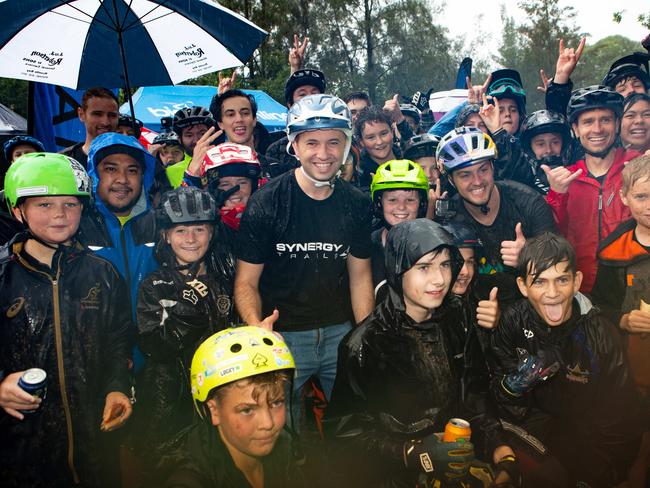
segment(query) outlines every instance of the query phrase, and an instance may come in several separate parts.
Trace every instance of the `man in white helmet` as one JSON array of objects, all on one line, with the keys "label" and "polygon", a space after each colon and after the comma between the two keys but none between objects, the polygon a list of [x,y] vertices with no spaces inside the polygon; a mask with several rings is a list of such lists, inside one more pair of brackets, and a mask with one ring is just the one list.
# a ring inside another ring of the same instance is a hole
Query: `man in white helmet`
[{"label": "man in white helmet", "polygon": [[[272,180],[251,196],[241,222],[238,246],[238,262],[235,285],[235,301],[243,322],[273,329],[282,333],[296,361],[297,373],[293,388],[298,398],[304,384],[312,375],[318,378],[325,394],[329,399],[336,372],[337,350],[340,340],[359,322],[369,314],[374,304],[370,262],[371,203],[368,197],[338,176],[350,149],[352,133],[350,111],[342,100],[330,95],[318,94],[305,97],[291,107],[287,118],[288,149],[299,161],[301,166]],[[300,403],[295,401],[294,424]]]}]

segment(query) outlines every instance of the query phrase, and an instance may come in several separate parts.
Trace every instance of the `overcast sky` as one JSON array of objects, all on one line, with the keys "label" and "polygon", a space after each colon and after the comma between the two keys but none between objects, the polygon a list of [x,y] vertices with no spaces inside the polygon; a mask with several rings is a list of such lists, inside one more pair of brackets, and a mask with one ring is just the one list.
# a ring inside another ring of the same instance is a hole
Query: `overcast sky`
[{"label": "overcast sky", "polygon": [[[599,0],[560,0],[560,5],[572,5],[577,12],[576,23],[583,32],[588,32],[591,36],[587,38],[588,43],[592,44],[604,37],[611,35],[623,35],[631,39],[640,41],[648,32],[637,20],[638,14],[650,12],[650,2],[646,0],[626,0],[622,2],[606,2]],[[480,28],[491,35],[490,47],[495,50],[498,46],[501,36],[502,25],[500,15],[500,5],[504,4],[509,15],[515,18],[518,23],[525,20],[524,14],[517,6],[517,0],[505,0],[501,1],[487,0],[447,0],[446,5],[440,14],[436,16],[436,22],[445,26],[453,36],[465,34],[470,39],[476,36],[477,28],[477,23],[481,15],[483,20]],[[624,10],[622,23],[618,24],[612,21],[614,11]],[[439,1],[434,3],[440,5]]]}]

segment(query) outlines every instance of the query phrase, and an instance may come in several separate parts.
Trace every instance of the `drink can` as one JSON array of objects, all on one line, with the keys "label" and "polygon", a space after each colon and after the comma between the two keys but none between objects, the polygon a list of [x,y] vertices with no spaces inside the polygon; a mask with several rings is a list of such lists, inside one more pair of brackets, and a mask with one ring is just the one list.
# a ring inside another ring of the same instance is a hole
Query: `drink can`
[{"label": "drink can", "polygon": [[[47,375],[45,371],[39,368],[30,368],[22,375],[18,381],[18,386],[31,395],[36,396],[42,399],[45,399],[47,388]],[[37,410],[24,410],[20,413],[33,413]]]},{"label": "drink can", "polygon": [[471,429],[468,421],[458,418],[451,418],[446,425],[443,437],[443,442],[469,442],[471,435]]}]

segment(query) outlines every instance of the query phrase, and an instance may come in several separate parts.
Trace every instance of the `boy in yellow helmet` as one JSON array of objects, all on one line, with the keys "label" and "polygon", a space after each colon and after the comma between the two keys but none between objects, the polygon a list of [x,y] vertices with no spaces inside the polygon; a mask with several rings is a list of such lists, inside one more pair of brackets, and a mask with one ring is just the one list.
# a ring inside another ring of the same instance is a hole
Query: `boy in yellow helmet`
[{"label": "boy in yellow helmet", "polygon": [[286,419],[285,394],[295,368],[294,360],[285,343],[274,334],[258,327],[247,326],[227,329],[213,335],[200,345],[193,357],[190,378],[193,398],[200,415],[210,421],[198,423],[185,434],[181,454],[174,457],[174,469],[166,487],[290,487],[303,485],[301,472],[291,446],[291,438],[284,428]]}]

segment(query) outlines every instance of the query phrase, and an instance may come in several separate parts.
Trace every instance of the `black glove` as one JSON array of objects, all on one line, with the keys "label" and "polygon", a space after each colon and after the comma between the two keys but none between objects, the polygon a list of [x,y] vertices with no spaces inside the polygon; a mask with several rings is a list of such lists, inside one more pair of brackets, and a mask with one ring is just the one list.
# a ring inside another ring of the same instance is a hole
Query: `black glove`
[{"label": "black glove", "polygon": [[[522,486],[522,479],[520,470],[514,456],[510,455],[511,456],[506,456],[500,461],[496,465],[494,470],[495,474],[495,487],[504,488],[517,488]],[[506,481],[500,481],[497,483],[497,479],[501,473],[506,473],[509,479]]]},{"label": "black glove", "polygon": [[221,209],[224,205],[228,198],[238,191],[239,191],[241,186],[237,185],[227,190],[221,190],[215,186],[209,189],[214,198],[218,209]]},{"label": "black glove", "polygon": [[474,459],[474,445],[470,442],[443,442],[435,434],[422,439],[409,441],[404,444],[404,460],[407,468],[418,470],[428,476],[444,481],[448,481],[465,477],[469,471],[470,464]]},{"label": "black glove", "polygon": [[560,366],[558,361],[554,361],[550,365],[546,365],[551,361],[546,361],[541,357],[530,354],[526,349],[517,348],[517,352],[519,359],[517,371],[509,374],[504,377],[502,381],[502,385],[507,392],[515,396],[519,396],[528,391],[538,383],[547,379],[555,374],[559,370]]}]

